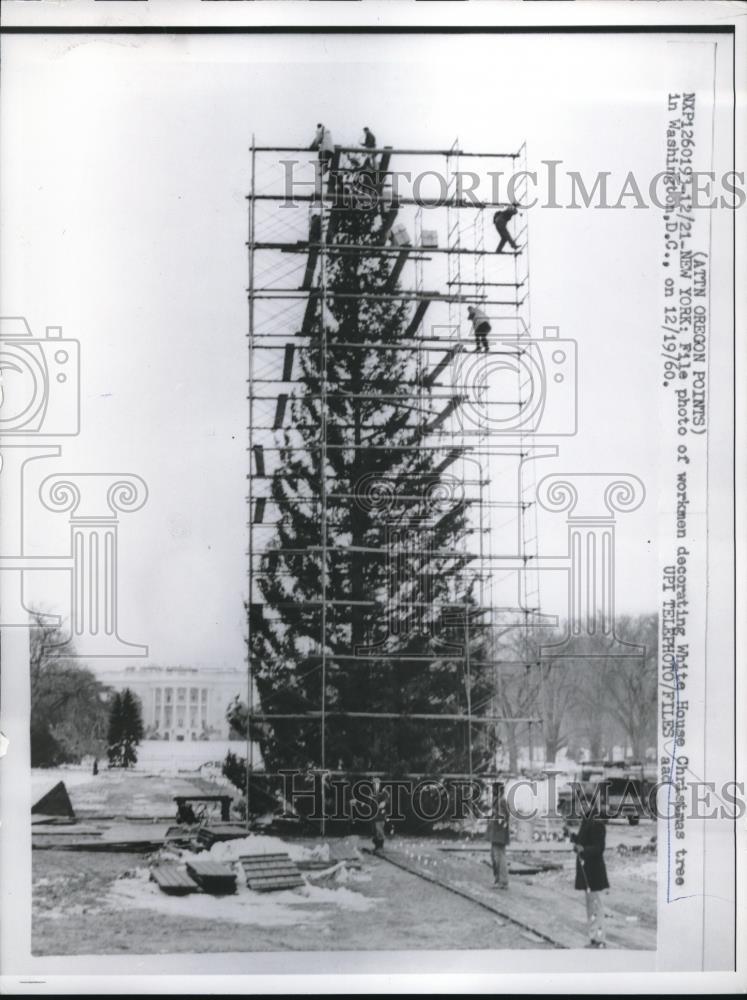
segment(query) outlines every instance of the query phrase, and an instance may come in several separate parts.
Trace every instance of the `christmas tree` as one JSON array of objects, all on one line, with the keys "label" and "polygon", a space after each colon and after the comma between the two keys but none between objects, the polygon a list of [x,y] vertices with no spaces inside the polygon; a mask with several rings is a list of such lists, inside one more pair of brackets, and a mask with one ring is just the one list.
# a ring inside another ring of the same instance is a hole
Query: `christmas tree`
[{"label": "christmas tree", "polygon": [[[373,770],[391,773],[465,771],[472,760],[467,722],[411,717],[484,711],[491,698],[487,671],[479,665],[485,638],[464,606],[474,605],[475,575],[468,552],[469,522],[462,484],[446,470],[448,449],[426,448],[435,414],[446,405],[419,370],[410,325],[411,303],[397,296],[395,255],[375,251],[383,243],[384,223],[374,205],[333,208],[334,230],[324,262],[324,303],[307,329],[311,335],[298,350],[299,373],[280,440],[280,461],[272,478],[269,501],[278,513],[274,541],[261,559],[255,585],[264,599],[250,608],[250,657],[262,713],[301,715],[326,711],[323,760],[320,718],[266,719],[251,726],[268,770],[324,766],[351,772]],[[229,716],[236,730],[246,726],[246,708],[236,703]],[[484,763],[491,756],[484,731],[478,739]],[[398,718],[369,718],[345,713],[387,713]]]}]

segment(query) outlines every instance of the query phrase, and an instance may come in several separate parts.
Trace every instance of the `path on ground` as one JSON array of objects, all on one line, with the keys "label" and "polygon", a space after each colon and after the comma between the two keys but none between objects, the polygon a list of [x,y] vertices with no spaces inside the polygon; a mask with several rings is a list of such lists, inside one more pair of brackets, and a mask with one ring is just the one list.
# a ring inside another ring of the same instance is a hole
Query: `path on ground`
[{"label": "path on ground", "polygon": [[[446,891],[471,898],[474,903],[516,923],[521,929],[533,931],[547,943],[566,948],[584,947],[588,941],[584,894],[574,889],[575,858],[568,849],[549,854],[554,863],[563,858],[562,869],[530,876],[513,876],[508,891],[495,890],[487,854],[479,851],[442,851],[434,841],[388,841],[383,857],[402,868],[440,886]],[[641,950],[654,950],[656,946],[656,882],[648,879],[634,879],[627,861],[617,873],[623,877],[615,878],[619,857],[611,852],[607,860],[611,889],[604,897],[608,947]]]}]

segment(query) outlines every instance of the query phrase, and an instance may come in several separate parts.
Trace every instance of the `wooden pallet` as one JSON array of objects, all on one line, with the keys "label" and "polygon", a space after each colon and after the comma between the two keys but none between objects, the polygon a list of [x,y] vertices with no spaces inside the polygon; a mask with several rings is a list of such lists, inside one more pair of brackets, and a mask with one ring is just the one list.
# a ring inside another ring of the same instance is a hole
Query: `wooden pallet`
[{"label": "wooden pallet", "polygon": [[164,893],[179,896],[198,891],[198,886],[188,873],[176,864],[165,863],[152,868],[150,877]]},{"label": "wooden pallet", "polygon": [[211,860],[195,860],[187,862],[186,868],[189,874],[204,892],[215,895],[233,894],[236,890],[236,875],[232,869],[226,865]]},{"label": "wooden pallet", "polygon": [[242,856],[239,860],[245,873],[248,887],[254,891],[264,892],[285,889],[291,889],[303,886],[305,882],[296,864],[292,861],[287,853],[252,855]]}]

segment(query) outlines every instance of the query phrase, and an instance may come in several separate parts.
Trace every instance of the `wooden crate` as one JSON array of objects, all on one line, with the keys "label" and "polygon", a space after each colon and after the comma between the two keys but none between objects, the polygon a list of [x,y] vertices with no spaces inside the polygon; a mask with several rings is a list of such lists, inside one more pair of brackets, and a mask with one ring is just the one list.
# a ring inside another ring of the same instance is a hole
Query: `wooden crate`
[{"label": "wooden crate", "polygon": [[305,883],[298,868],[285,852],[275,854],[264,854],[242,856],[239,860],[245,873],[248,887],[254,891],[264,892],[285,889],[293,889],[304,885]]},{"label": "wooden crate", "polygon": [[208,860],[195,860],[187,862],[187,871],[201,889],[207,893],[218,895],[236,893],[236,875],[232,869],[224,864]]},{"label": "wooden crate", "polygon": [[186,871],[176,864],[165,863],[153,868],[150,877],[164,893],[171,895],[185,895],[192,892],[198,891],[198,886]]}]

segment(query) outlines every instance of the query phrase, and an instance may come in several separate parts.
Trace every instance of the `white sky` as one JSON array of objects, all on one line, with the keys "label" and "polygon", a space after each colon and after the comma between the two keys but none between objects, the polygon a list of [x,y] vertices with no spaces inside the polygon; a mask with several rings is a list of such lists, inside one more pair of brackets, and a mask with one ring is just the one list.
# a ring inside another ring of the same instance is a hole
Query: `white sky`
[{"label": "white sky", "polygon": [[[373,36],[4,37],[2,43],[2,314],[25,315],[37,337],[51,324],[81,341],[81,437],[64,443],[63,457],[29,466],[27,509],[35,551],[63,552],[67,541],[66,515],[42,516],[33,507],[34,486],[47,474],[66,471],[132,471],[147,480],[151,497],[139,513],[121,516],[120,629],[123,639],[149,644],[153,662],[238,666],[244,660],[242,600],[246,593],[246,213],[251,133],[260,144],[307,145],[319,119],[332,126],[335,142],[356,142],[363,124],[371,125],[381,145],[446,148],[458,135],[462,149],[515,149],[526,139],[531,167],[553,158],[591,178],[599,170],[613,170],[613,192],[631,169],[645,182],[663,166],[666,94],[692,50],[658,36]],[[535,334],[549,324],[578,341],[580,430],[575,439],[560,439],[560,458],[538,465],[538,472],[629,472],[644,480],[650,500],[618,521],[618,612],[652,610],[658,595],[656,481],[659,360],[660,212],[534,210],[530,215],[532,318]],[[565,523],[561,514],[539,547],[548,556],[564,550]],[[38,585],[28,596],[49,606],[55,596]]]}]

